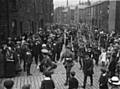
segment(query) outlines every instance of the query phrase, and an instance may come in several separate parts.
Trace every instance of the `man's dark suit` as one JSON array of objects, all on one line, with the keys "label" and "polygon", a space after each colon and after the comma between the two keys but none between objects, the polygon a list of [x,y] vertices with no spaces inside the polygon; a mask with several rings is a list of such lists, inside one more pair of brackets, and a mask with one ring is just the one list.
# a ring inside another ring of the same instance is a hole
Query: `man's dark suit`
[{"label": "man's dark suit", "polygon": [[90,75],[91,85],[92,87],[93,83],[93,75],[94,71],[93,73],[93,68],[94,64],[93,66],[93,60],[90,58],[86,59],[84,59],[83,64],[83,68],[84,76],[84,80],[83,87],[85,88],[88,75],[89,77]]}]

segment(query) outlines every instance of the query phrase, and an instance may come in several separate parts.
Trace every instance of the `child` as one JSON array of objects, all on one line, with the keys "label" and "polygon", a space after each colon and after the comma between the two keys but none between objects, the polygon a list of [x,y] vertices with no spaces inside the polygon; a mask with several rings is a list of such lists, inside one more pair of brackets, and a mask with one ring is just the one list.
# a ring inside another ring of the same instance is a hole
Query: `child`
[{"label": "child", "polygon": [[75,77],[75,72],[74,71],[70,73],[71,77],[69,81],[69,88],[67,89],[78,89],[78,81]]},{"label": "child", "polygon": [[39,89],[55,89],[54,81],[51,79],[51,73],[50,72],[46,72],[44,73],[45,77],[41,84],[41,88]]},{"label": "child", "polygon": [[99,80],[99,89],[108,89],[108,78],[107,73],[105,69],[101,69],[101,73],[102,72],[100,77]]}]

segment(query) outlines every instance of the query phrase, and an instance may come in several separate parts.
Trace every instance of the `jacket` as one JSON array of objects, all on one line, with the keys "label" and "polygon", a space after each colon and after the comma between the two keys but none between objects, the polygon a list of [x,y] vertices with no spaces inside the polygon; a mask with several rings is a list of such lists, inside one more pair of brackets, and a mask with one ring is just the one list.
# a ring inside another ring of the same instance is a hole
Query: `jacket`
[{"label": "jacket", "polygon": [[78,85],[78,81],[75,77],[71,77],[73,78],[70,78],[69,83],[69,88],[67,89],[77,89],[79,84]]},{"label": "jacket", "polygon": [[52,79],[48,77],[47,77],[42,81],[41,86],[41,88],[39,89],[54,89],[55,87],[54,83]]},{"label": "jacket", "polygon": [[107,86],[108,81],[108,77],[107,74],[101,74],[100,78],[99,79],[99,89],[108,89],[108,84]]},{"label": "jacket", "polygon": [[89,75],[93,74],[94,73],[93,71],[94,63],[93,65],[93,60],[91,59],[86,59],[88,60],[84,59],[83,62],[83,70],[84,74]]}]

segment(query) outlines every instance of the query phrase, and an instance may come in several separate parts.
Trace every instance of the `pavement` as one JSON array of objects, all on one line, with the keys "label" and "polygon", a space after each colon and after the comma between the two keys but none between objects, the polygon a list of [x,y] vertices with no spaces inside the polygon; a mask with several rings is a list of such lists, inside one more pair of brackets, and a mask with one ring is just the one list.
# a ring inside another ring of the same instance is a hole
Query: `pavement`
[{"label": "pavement", "polygon": [[[13,89],[21,89],[24,84],[31,84],[31,89],[40,89],[41,83],[41,82],[44,78],[43,74],[38,71],[40,70],[37,70],[36,66],[33,62],[31,69],[32,76],[27,76],[25,72],[22,72],[21,75],[13,78],[7,78],[12,80],[14,81],[14,85]],[[68,87],[69,86],[64,86],[65,80],[65,70],[62,64],[63,63],[59,63],[57,64],[58,66],[56,70],[55,68],[54,74],[52,76],[53,79],[55,84],[56,89],[67,89]],[[98,84],[98,80],[100,75],[100,67],[95,66],[94,69],[94,83],[92,87],[90,85],[90,79],[88,78],[86,86],[86,89],[99,89],[98,86],[99,82]],[[73,66],[72,71],[75,71],[76,73],[76,78],[78,79],[79,83],[79,89],[83,89],[81,87],[83,83],[83,73],[81,69],[80,71],[79,63],[75,63],[74,68]],[[3,82],[6,80],[8,79],[3,79]]]},{"label": "pavement", "polygon": [[[10,79],[14,81],[14,85],[13,89],[22,89],[22,86],[26,84],[31,84],[31,89],[40,89],[41,83],[41,82],[44,78],[44,75],[37,70],[37,67],[33,61],[32,67],[31,65],[31,70],[32,76],[27,76],[25,72],[23,72],[20,74],[21,75],[13,78],[3,79],[2,84],[3,86],[3,82],[6,80]],[[57,65],[57,69],[55,69],[53,76],[52,74],[52,78],[54,81],[55,85],[55,89],[68,89],[68,86],[64,86],[66,75],[64,74],[66,74],[63,64],[60,62],[58,62]],[[90,79],[88,78],[86,86],[86,89],[99,89],[98,86],[99,83],[98,82],[100,75],[100,67],[98,66],[94,66],[94,75],[93,79],[94,81],[93,86],[90,86]],[[79,88],[77,89],[84,89],[80,87],[83,85],[83,78],[84,76],[82,70],[80,70],[80,68],[79,63],[75,62],[75,64],[73,68],[72,67],[72,71],[75,71],[76,72],[76,76],[74,76],[78,79],[79,83]],[[65,48],[64,44],[63,47],[63,52],[62,50],[61,54],[64,52]]]}]

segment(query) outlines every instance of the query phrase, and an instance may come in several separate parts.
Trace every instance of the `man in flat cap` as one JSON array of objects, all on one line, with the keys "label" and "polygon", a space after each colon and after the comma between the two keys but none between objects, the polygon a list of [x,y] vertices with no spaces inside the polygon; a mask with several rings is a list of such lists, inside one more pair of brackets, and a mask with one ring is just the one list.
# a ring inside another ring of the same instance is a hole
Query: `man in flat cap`
[{"label": "man in flat cap", "polygon": [[75,77],[76,74],[73,70],[70,74],[71,78],[69,80],[69,88],[67,89],[78,89],[79,82],[78,81]]},{"label": "man in flat cap", "polygon": [[4,87],[7,89],[12,89],[14,84],[14,81],[12,80],[6,80],[4,83]]}]

